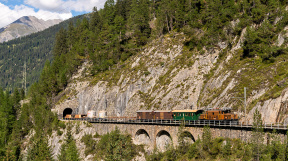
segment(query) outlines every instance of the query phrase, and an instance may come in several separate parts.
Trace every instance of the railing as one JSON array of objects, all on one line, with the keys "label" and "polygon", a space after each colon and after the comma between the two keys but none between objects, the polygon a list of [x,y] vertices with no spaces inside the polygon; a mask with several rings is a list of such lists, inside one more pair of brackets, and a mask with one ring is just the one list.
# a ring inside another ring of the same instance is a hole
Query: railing
[{"label": "railing", "polygon": [[[129,124],[141,124],[168,125],[181,126],[179,125],[192,126],[207,126],[207,125],[211,127],[228,127],[247,128],[253,128],[253,125],[247,123],[249,122],[238,122],[238,120],[227,121],[219,120],[168,120],[157,120],[153,119],[141,120],[134,118],[122,118],[118,119],[114,118],[63,118],[63,120],[76,120],[87,121],[93,123],[108,123]],[[275,123],[264,123],[262,127],[262,128],[266,129],[287,130],[287,124]]]}]

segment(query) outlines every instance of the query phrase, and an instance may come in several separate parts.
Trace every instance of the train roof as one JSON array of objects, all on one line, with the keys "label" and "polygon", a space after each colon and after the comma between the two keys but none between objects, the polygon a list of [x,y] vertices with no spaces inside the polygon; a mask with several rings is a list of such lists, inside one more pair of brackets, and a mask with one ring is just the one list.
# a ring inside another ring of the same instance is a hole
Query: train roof
[{"label": "train roof", "polygon": [[202,110],[174,110],[171,112],[190,112],[194,113]]},{"label": "train roof", "polygon": [[171,112],[171,110],[155,110],[157,111],[153,111],[156,112]]},{"label": "train roof", "polygon": [[138,110],[137,113],[140,112],[153,112],[153,110]]},{"label": "train roof", "polygon": [[208,110],[205,112],[220,112],[221,111],[222,113],[222,110]]}]

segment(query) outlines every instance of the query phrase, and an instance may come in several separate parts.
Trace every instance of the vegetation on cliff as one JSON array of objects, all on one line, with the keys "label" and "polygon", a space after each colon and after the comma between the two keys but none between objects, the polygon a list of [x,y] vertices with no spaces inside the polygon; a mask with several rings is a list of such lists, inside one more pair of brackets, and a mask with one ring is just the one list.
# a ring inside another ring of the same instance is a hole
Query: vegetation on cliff
[{"label": "vegetation on cliff", "polygon": [[86,156],[90,154],[94,155],[94,160],[102,160],[102,159],[106,161],[114,161],[131,160],[141,152],[145,152],[142,146],[133,144],[131,136],[127,134],[121,134],[120,130],[117,127],[115,130],[102,136],[96,136],[101,138],[97,142],[93,139],[92,135],[86,135],[82,137],[81,141],[85,144],[86,148],[85,153]]},{"label": "vegetation on cliff", "polygon": [[80,161],[79,153],[77,148],[76,143],[72,135],[71,129],[72,124],[69,124],[68,127],[66,135],[65,142],[61,145],[60,154],[58,157],[58,160],[63,161]]},{"label": "vegetation on cliff", "polygon": [[[57,101],[55,96],[65,89],[72,75],[83,62],[87,60],[92,61],[91,73],[95,80],[101,80],[103,75],[107,75],[120,78],[108,72],[117,69],[125,68],[125,62],[128,58],[141,50],[149,41],[162,36],[170,32],[183,32],[188,39],[185,43],[186,47],[184,56],[178,61],[191,64],[193,62],[184,60],[194,54],[202,54],[216,47],[220,48],[218,43],[225,42],[227,47],[222,56],[233,46],[234,37],[238,40],[244,28],[248,28],[243,45],[243,50],[238,50],[238,56],[235,61],[241,63],[254,60],[264,66],[274,65],[280,68],[275,62],[283,56],[287,56],[285,43],[277,45],[279,35],[288,23],[286,16],[286,1],[266,0],[242,1],[226,0],[228,1],[208,0],[204,1],[200,0],[193,1],[187,0],[161,0],[157,1],[139,0],[107,0],[103,9],[98,11],[95,7],[89,18],[84,17],[82,21],[78,21],[75,27],[71,22],[67,29],[60,29],[56,36],[53,52],[53,62],[47,61],[38,81],[32,85],[28,95],[29,103],[24,104],[18,113],[20,99],[14,102],[8,101],[18,95],[16,91],[11,98],[8,92],[0,92],[0,106],[0,115],[3,122],[1,130],[0,159],[18,160],[23,139],[31,132],[33,143],[34,149],[30,150],[29,156],[40,155],[39,158],[51,158],[49,147],[45,138],[54,130],[58,130],[60,125],[56,115],[50,110]],[[212,141],[205,138],[181,150],[193,151],[189,153],[172,149],[167,152],[151,155],[151,159],[159,157],[176,158],[183,154],[185,157],[202,159],[206,157],[217,158],[224,154],[239,159],[239,155],[250,151],[243,148],[238,140],[226,140],[226,146],[221,147],[225,139],[219,138]],[[116,145],[100,141],[99,145],[109,149],[109,153],[102,154],[108,160],[114,157],[119,158],[120,154],[131,157],[136,155],[132,148],[131,138],[112,132],[112,137],[119,145],[123,140],[129,145],[128,152]],[[169,75],[159,78],[159,84],[169,84]],[[71,151],[76,151],[73,141],[68,140],[65,145],[71,145]],[[279,74],[279,80],[287,76],[285,71]],[[64,154],[58,157],[64,157],[69,150],[62,148]],[[276,142],[268,147],[281,145]],[[233,143],[235,151],[229,150]],[[146,69],[142,74],[150,75]],[[244,146],[251,149],[250,143]],[[266,152],[271,156],[275,156],[274,153]],[[6,45],[7,54],[10,50]],[[219,94],[217,90],[212,95]],[[111,137],[108,133],[106,140]],[[281,153],[275,149],[275,153]],[[201,143],[205,141],[205,146]],[[248,154],[243,157],[253,155]]]},{"label": "vegetation on cliff", "polygon": [[[14,142],[21,141],[16,137],[20,135],[20,134],[13,129],[15,129],[19,130],[19,127],[16,120],[17,116],[20,112],[20,106],[21,108],[20,101],[24,98],[24,94],[23,90],[19,91],[16,88],[11,96],[8,92],[4,92],[0,87],[0,130],[0,158],[1,160],[5,158],[8,160],[11,158],[17,159],[20,151],[20,147],[14,146],[11,142],[10,144],[11,139],[15,139]],[[18,119],[23,121],[23,118]],[[7,154],[5,153],[7,148]]]},{"label": "vegetation on cliff", "polygon": [[264,139],[263,126],[261,119],[261,115],[257,110],[254,114],[254,119],[252,137],[249,143],[239,139],[234,139],[219,137],[212,137],[211,131],[209,127],[204,127],[203,131],[202,138],[198,139],[192,144],[184,144],[179,141],[179,145],[175,148],[171,146],[164,152],[159,152],[156,150],[150,155],[146,155],[147,161],[165,161],[169,160],[173,161],[188,160],[226,160],[241,160],[245,161],[252,160],[288,160],[287,134],[283,141],[275,131],[271,133],[267,133],[268,138],[267,143]]}]

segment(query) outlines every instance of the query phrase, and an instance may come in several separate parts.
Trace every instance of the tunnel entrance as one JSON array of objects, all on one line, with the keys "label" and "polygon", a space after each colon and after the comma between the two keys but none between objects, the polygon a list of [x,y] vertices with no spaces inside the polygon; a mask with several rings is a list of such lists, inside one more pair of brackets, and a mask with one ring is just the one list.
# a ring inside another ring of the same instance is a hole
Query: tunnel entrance
[{"label": "tunnel entrance", "polygon": [[71,115],[73,111],[71,108],[65,108],[63,112],[63,117],[64,119],[66,115]]}]

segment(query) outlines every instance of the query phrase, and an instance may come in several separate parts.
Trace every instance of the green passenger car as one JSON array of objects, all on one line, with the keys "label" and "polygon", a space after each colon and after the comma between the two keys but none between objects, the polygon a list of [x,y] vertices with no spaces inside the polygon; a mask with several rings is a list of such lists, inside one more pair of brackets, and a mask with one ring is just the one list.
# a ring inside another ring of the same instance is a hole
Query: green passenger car
[{"label": "green passenger car", "polygon": [[173,115],[173,119],[176,120],[199,120],[200,114],[202,114],[203,110],[174,110],[172,111]]}]

